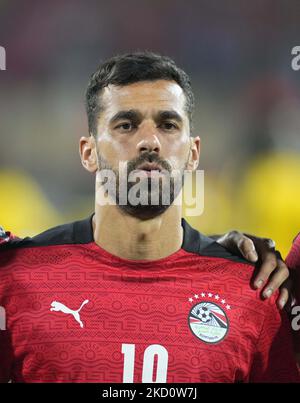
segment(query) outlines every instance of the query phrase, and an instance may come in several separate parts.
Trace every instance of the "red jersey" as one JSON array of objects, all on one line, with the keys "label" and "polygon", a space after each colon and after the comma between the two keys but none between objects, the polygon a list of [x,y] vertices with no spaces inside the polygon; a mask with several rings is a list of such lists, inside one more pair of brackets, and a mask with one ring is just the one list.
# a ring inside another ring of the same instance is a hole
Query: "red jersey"
[{"label": "red jersey", "polygon": [[262,302],[258,291],[251,289],[250,282],[254,268],[249,263],[234,256],[213,240],[201,234],[182,219],[184,237],[181,249],[167,257],[152,261],[137,261],[120,258],[111,254],[100,247],[93,241],[92,218],[53,228],[35,237],[12,241],[0,249],[0,304],[3,308],[0,335],[0,380],[5,383],[10,379],[14,382],[169,382],[287,382],[300,381],[293,355],[289,322],[284,312],[278,312],[275,302],[276,296]]},{"label": "red jersey", "polygon": [[[299,314],[300,294],[300,232],[295,239],[292,246],[290,251],[286,259],[286,263],[290,269],[295,270],[298,272],[295,278],[296,285],[295,288],[296,303],[297,307],[292,310],[292,314],[294,311],[294,315],[292,315],[292,320],[294,317],[294,321],[297,325],[294,330],[294,337],[295,349],[299,355],[300,353],[300,330],[298,329],[300,321],[299,319]],[[298,316],[295,318],[296,314]]]}]

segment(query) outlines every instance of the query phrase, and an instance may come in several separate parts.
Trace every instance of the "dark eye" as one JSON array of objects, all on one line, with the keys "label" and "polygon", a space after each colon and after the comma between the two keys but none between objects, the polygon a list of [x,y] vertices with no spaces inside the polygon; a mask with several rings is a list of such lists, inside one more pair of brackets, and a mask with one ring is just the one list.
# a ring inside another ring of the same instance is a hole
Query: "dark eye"
[{"label": "dark eye", "polygon": [[170,122],[165,122],[161,124],[161,126],[163,129],[164,130],[169,131],[176,130],[177,128],[177,127],[174,123]]},{"label": "dark eye", "polygon": [[117,126],[116,129],[120,129],[122,131],[129,131],[133,129],[134,128],[132,123],[128,122],[124,122],[126,123],[123,123]]}]

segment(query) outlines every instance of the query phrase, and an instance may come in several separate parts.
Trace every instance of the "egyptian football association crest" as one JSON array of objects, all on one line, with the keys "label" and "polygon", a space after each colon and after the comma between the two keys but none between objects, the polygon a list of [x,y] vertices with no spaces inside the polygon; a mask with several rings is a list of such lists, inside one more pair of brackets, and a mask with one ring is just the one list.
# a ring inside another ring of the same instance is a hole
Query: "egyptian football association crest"
[{"label": "egyptian football association crest", "polygon": [[204,342],[212,344],[221,342],[226,336],[228,332],[229,328],[229,321],[225,311],[229,306],[228,304],[224,307],[220,305],[214,301],[207,301],[200,301],[192,306],[189,313],[188,321],[190,329],[195,336]]}]

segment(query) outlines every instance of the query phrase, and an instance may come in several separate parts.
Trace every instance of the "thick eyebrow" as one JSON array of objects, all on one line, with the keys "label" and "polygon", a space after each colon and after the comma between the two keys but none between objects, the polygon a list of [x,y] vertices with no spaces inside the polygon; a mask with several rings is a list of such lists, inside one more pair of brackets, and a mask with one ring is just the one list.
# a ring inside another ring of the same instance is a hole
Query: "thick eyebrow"
[{"label": "thick eyebrow", "polygon": [[120,120],[128,120],[132,121],[137,122],[142,120],[142,113],[137,110],[131,109],[133,110],[125,110],[117,112],[110,120],[110,124],[113,124]]},{"label": "thick eyebrow", "polygon": [[166,110],[164,111],[159,111],[156,116],[156,120],[162,121],[163,120],[175,120],[179,123],[182,123],[183,121],[182,117],[175,111],[173,110]]},{"label": "thick eyebrow", "polygon": [[[129,120],[134,122],[137,123],[141,122],[143,118],[143,114],[139,111],[135,109],[130,109],[132,110],[123,110],[118,112],[114,115],[112,117],[110,120],[110,124],[113,124],[121,120]],[[170,120],[175,120],[179,123],[182,123],[183,121],[182,117],[175,111],[173,110],[161,110],[163,111],[158,111],[155,115],[155,120],[157,121]]]}]

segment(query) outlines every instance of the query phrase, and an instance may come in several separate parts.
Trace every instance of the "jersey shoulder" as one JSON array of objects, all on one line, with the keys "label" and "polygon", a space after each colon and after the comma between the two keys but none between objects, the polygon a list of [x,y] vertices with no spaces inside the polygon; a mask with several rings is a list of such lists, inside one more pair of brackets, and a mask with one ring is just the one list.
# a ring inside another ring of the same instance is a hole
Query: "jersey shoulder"
[{"label": "jersey shoulder", "polygon": [[[0,245],[1,251],[16,249],[34,247],[42,247],[54,245],[73,244],[82,244],[91,242],[93,240],[92,227],[92,215],[86,219],[56,226],[45,231],[33,237],[26,237],[22,239],[14,236],[6,237],[4,241]],[[4,239],[3,234],[1,239]]]},{"label": "jersey shoulder", "polygon": [[257,270],[256,265],[239,256],[232,253],[213,239],[202,234],[190,226],[186,221],[183,223],[185,230],[185,234],[183,248],[188,252],[195,254],[199,256],[199,273],[203,276],[203,266],[205,269],[205,273],[209,273],[208,281],[212,283],[216,280],[218,285],[227,289],[231,289],[234,294],[240,295],[240,292],[248,300],[247,304],[253,304],[263,311],[265,316],[269,317],[277,313],[276,300],[278,296],[278,289],[268,300],[261,298],[261,289],[255,289],[252,285],[253,280]]},{"label": "jersey shoulder", "polygon": [[189,225],[186,220],[182,219],[182,225],[184,229],[184,239],[182,248],[188,252],[195,253],[201,256],[205,256],[214,258],[219,259],[224,259],[233,262],[248,265],[253,271],[254,264],[253,264],[245,259],[240,255],[234,254],[213,239],[209,237],[204,235]]}]

